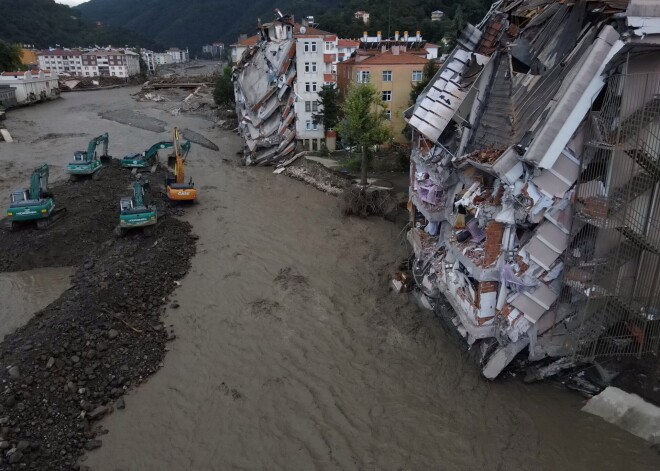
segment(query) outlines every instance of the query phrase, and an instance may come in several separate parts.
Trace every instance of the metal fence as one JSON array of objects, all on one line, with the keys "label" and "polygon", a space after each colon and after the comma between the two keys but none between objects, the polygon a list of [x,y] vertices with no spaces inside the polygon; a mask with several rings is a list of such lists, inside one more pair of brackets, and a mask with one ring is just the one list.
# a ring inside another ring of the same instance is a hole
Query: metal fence
[{"label": "metal fence", "polygon": [[657,353],[660,345],[660,206],[659,202],[660,160],[660,74],[628,74],[614,76],[609,79],[604,91],[595,102],[587,123],[586,140],[574,197],[575,202],[570,243],[565,255],[564,287],[560,301],[574,308],[571,342],[575,359],[589,359],[611,355],[642,355],[648,353]]}]

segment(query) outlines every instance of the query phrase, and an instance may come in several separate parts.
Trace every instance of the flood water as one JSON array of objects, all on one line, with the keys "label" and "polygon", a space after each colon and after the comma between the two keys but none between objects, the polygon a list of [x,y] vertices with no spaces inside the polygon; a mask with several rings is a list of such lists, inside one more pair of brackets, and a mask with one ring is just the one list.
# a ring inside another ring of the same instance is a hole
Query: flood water
[{"label": "flood water", "polygon": [[20,272],[6,273],[0,273],[0,340],[17,328],[23,325],[32,317],[34,313],[44,308],[59,297],[70,285],[70,279],[73,269],[69,267],[62,268],[44,268]]},{"label": "flood water", "polygon": [[[578,395],[544,384],[526,385],[517,379],[487,382],[432,316],[388,289],[388,279],[398,259],[407,252],[401,241],[401,228],[381,220],[346,219],[341,216],[337,199],[264,168],[244,168],[234,165],[241,143],[233,133],[212,129],[211,121],[168,113],[165,105],[133,102],[128,89],[65,95],[59,102],[12,112],[8,118],[34,123],[33,132],[62,136],[46,147],[17,143],[16,154],[51,159],[56,167],[65,164],[70,150],[80,146],[81,137],[65,137],[69,134],[110,132],[110,152],[117,157],[140,149],[169,136],[101,119],[98,112],[128,109],[198,132],[220,146],[220,153],[193,145],[186,170],[200,190],[200,204],[187,209],[186,217],[200,238],[192,269],[172,296],[181,307],[168,310],[166,324],[172,324],[177,335],[160,371],[126,398],[126,410],[117,410],[102,422],[109,430],[100,449],[90,454],[84,463],[99,471],[134,470],[480,470],[660,470],[660,456],[646,442],[579,410],[584,403]],[[64,149],[52,158],[54,146]]]}]

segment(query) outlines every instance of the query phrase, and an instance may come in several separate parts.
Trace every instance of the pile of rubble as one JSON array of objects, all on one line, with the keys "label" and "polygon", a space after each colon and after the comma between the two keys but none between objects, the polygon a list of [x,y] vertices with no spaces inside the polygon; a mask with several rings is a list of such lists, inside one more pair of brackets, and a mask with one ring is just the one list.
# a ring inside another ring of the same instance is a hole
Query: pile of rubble
[{"label": "pile of rubble", "polygon": [[[654,315],[660,304],[647,293],[657,291],[659,242],[656,186],[660,178],[657,127],[660,116],[660,9],[645,0],[580,0],[572,2],[549,0],[502,0],[495,3],[479,26],[468,25],[461,33],[455,48],[407,116],[413,132],[410,197],[412,230],[408,233],[420,270],[416,278],[425,304],[431,307],[441,292],[454,307],[453,326],[478,355],[484,376],[495,379],[520,352],[526,351],[527,360],[549,362],[566,356],[587,360],[597,355],[618,355],[657,351],[660,316]],[[552,372],[573,366],[571,361],[562,361]]]},{"label": "pile of rubble", "polygon": [[[83,452],[103,446],[99,436],[107,432],[97,422],[105,415],[126,407],[122,398],[126,391],[144,381],[160,368],[167,342],[175,337],[161,322],[165,302],[187,270],[195,250],[195,240],[189,224],[168,216],[159,223],[150,237],[138,232],[119,239],[113,238],[112,229],[117,222],[117,199],[129,186],[132,176],[116,164],[104,170],[101,180],[72,183],[52,188],[58,203],[69,208],[69,215],[46,232],[26,229],[15,233],[3,233],[1,238],[0,269],[13,271],[48,266],[77,266],[71,287],[56,301],[35,315],[27,324],[5,338],[0,347],[0,371],[3,387],[0,393],[0,468],[5,469],[31,469],[72,470]],[[165,171],[160,169],[152,178],[151,195],[160,193]],[[170,211],[163,207],[158,212],[165,214]]]}]

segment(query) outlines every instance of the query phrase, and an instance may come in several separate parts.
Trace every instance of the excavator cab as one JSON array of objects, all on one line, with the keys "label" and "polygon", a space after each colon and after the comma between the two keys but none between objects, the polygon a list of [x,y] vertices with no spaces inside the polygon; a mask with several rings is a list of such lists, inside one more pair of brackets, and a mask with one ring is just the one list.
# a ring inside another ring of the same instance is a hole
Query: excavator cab
[{"label": "excavator cab", "polygon": [[[93,180],[98,180],[104,162],[108,162],[112,159],[108,154],[108,147],[109,135],[106,133],[90,140],[87,150],[74,151],[73,161],[67,165],[67,170],[70,175],[70,180],[76,180],[81,177],[86,176],[92,176]],[[102,154],[99,160],[97,152],[97,146],[102,146]]]},{"label": "excavator cab", "polygon": [[29,201],[29,189],[22,189],[18,190],[14,190],[11,194],[10,197],[10,204],[13,205],[19,204],[26,201]]},{"label": "excavator cab", "polygon": [[73,162],[76,163],[82,163],[87,161],[86,156],[86,152],[84,151],[75,151],[74,154],[74,158]]}]

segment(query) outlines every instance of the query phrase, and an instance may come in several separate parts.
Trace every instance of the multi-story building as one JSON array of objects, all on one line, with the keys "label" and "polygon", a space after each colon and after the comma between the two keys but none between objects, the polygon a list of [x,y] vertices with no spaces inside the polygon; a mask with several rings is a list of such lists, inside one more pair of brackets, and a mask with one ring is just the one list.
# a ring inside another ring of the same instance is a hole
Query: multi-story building
[{"label": "multi-story building", "polygon": [[352,83],[372,83],[380,93],[382,101],[386,108],[386,114],[391,123],[394,141],[406,143],[407,139],[402,132],[406,124],[402,113],[410,106],[410,93],[414,84],[422,80],[424,66],[428,62],[426,50],[419,34],[414,38],[409,38],[407,34],[402,37],[396,32],[394,40],[382,40],[380,33],[375,37],[362,37],[359,48],[351,58],[338,64],[337,80],[341,95],[345,97]]},{"label": "multi-story building", "polygon": [[356,11],[354,14],[354,18],[359,20],[363,22],[366,25],[368,25],[370,20],[370,13],[365,11]]},{"label": "multi-story building", "polygon": [[296,100],[295,104],[296,126],[296,137],[300,146],[307,150],[320,150],[325,142],[325,131],[322,124],[314,124],[314,114],[319,112],[319,97],[318,93],[324,85],[336,86],[336,68],[338,52],[338,40],[337,35],[311,27],[304,21],[302,25],[295,24],[294,30],[297,77],[295,85]]},{"label": "multi-story building", "polygon": [[187,49],[183,50],[176,48],[171,48],[166,51],[166,54],[170,55],[171,59],[172,59],[172,63],[184,63],[189,61],[189,54]]},{"label": "multi-story building", "polygon": [[436,10],[432,12],[431,17],[431,21],[441,21],[444,17],[445,16],[444,12],[443,12],[439,10]]},{"label": "multi-story building", "polygon": [[147,67],[148,74],[155,74],[156,64],[153,51],[142,48],[140,51],[141,56]]},{"label": "multi-story building", "polygon": [[[541,360],[546,363],[528,372],[537,379],[591,360],[657,357],[660,347],[660,28],[658,3],[645,0],[614,2],[539,3],[532,0],[504,0],[496,3],[478,27],[468,25],[458,37],[456,46],[408,115],[413,134],[410,176],[411,229],[407,235],[416,255],[414,274],[420,299],[460,334],[477,357],[484,376],[493,379],[520,353],[525,365]],[[454,309],[437,300],[444,296]]]},{"label": "multi-story building", "polygon": [[15,97],[18,105],[28,104],[55,98],[60,94],[57,75],[47,70],[30,71],[3,72],[0,76],[0,85],[8,85],[15,90]]},{"label": "multi-story building", "polygon": [[39,68],[43,70],[50,70],[57,74],[93,77],[100,76],[113,76],[126,78],[140,73],[138,53],[128,50],[114,50],[110,49],[90,50],[77,50],[50,50],[37,53]]},{"label": "multi-story building", "polygon": [[156,66],[161,66],[174,63],[171,55],[167,53],[163,52],[157,52],[159,53],[154,53],[153,58],[154,56],[154,62]]},{"label": "multi-story building", "polygon": [[214,57],[222,56],[224,53],[225,44],[221,42],[216,42],[202,46],[202,51],[204,54],[208,54]]},{"label": "multi-story building", "polygon": [[58,75],[62,74],[71,75],[83,75],[82,50],[58,49],[37,52],[37,57],[39,69],[44,70],[49,70]]}]

